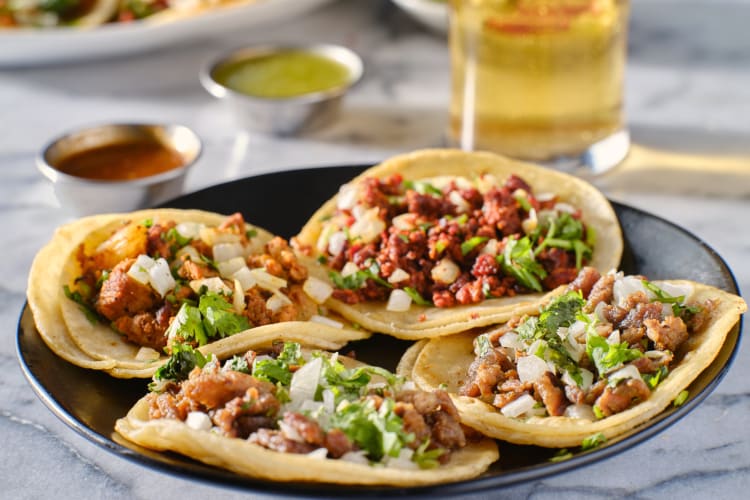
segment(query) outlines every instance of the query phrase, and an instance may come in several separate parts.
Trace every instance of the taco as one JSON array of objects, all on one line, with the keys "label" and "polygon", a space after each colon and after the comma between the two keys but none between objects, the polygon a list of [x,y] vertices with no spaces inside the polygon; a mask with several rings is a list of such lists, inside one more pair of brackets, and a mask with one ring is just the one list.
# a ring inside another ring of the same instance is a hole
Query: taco
[{"label": "taco", "polygon": [[616,214],[605,196],[591,185],[570,175],[486,153],[472,153],[455,150],[425,150],[395,157],[368,170],[344,186],[314,214],[294,240],[297,250],[322,264],[307,266],[319,279],[329,279],[336,289],[326,306],[366,328],[405,339],[427,338],[506,321],[514,311],[533,311],[542,296],[573,280],[583,265],[593,266],[603,272],[618,267],[624,243]]},{"label": "taco", "polygon": [[268,480],[412,486],[469,479],[479,475],[499,457],[496,443],[475,433],[468,436],[448,395],[442,391],[428,392],[415,389],[411,383],[383,369],[362,364],[338,354],[304,351],[298,343],[285,342],[275,345],[271,352],[252,350],[221,363],[214,357],[207,359],[189,347],[175,349],[172,359],[155,374],[149,393],[115,424],[116,431],[126,439],[146,448],[174,451],[203,462],[249,476]]},{"label": "taco", "polygon": [[521,316],[479,335],[464,333],[416,344],[405,354],[398,373],[411,376],[419,387],[428,390],[445,384],[461,415],[462,422],[486,435],[514,443],[553,447],[580,446],[591,436],[608,439],[628,431],[647,421],[674,403],[678,404],[688,396],[686,389],[718,354],[729,331],[736,325],[747,306],[742,298],[712,287],[684,280],[649,281],[642,277],[611,273],[602,275],[587,267],[564,293],[547,302],[536,314]]},{"label": "taco", "polygon": [[324,349],[337,349],[349,341],[368,337],[370,333],[349,327],[345,321],[332,317],[319,304],[331,290],[326,284],[308,276],[306,268],[298,262],[284,240],[245,222],[239,213],[229,216],[194,210],[158,209],[85,218],[61,229],[35,259],[29,279],[29,302],[42,337],[54,351],[75,364],[89,368],[103,369],[117,377],[149,377],[167,358],[165,353],[173,342],[189,343],[205,351],[222,355],[239,350],[249,338],[263,339],[268,345],[283,332],[291,339]]}]

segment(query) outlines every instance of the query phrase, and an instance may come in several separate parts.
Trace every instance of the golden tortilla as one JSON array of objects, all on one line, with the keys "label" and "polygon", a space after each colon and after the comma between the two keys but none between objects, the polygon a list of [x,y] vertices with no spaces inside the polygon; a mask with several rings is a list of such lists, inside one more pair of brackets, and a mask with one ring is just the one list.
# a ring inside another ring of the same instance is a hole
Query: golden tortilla
[{"label": "golden tortilla", "polygon": [[[305,455],[273,451],[239,438],[229,438],[213,432],[193,429],[182,421],[173,419],[149,419],[149,403],[142,397],[124,418],[116,420],[115,430],[126,439],[146,448],[162,451],[173,451],[211,465],[256,478],[278,481],[292,481],[360,485],[418,486],[459,481],[476,478],[500,457],[496,441],[487,438],[469,443],[463,448],[452,453],[449,462],[432,469],[416,469],[410,470],[378,466],[374,467],[342,460],[325,458],[312,458]],[[349,368],[364,364],[341,355],[338,360]],[[258,349],[266,346],[251,341],[246,343],[247,349]]]},{"label": "golden tortilla", "polygon": [[[367,177],[385,178],[398,173],[406,180],[428,179],[440,176],[461,176],[469,178],[484,174],[492,174],[501,182],[512,174],[518,175],[532,187],[535,193],[556,193],[560,200],[582,210],[582,221],[596,232],[596,245],[590,265],[604,273],[619,266],[623,248],[623,238],[617,216],[606,197],[592,185],[580,179],[557,171],[483,152],[469,152],[447,149],[419,150],[394,157],[364,172],[350,182],[356,183]],[[387,311],[383,302],[366,302],[350,305],[331,298],[326,305],[344,317],[370,330],[388,334],[402,339],[415,340],[445,335],[506,321],[513,315],[534,309],[546,294],[537,293],[490,299],[477,304],[446,308],[426,307],[412,304],[409,310],[404,312]],[[336,196],[320,207],[296,236],[300,243],[314,248],[326,221],[336,210]],[[328,280],[328,268],[311,259],[306,262],[311,275]]]},{"label": "golden tortilla", "polygon": [[[163,355],[156,359],[139,360],[137,356],[141,347],[129,341],[103,323],[92,323],[78,305],[63,294],[63,285],[71,286],[80,273],[80,266],[75,256],[81,242],[88,249],[94,248],[124,221],[150,219],[200,222],[210,226],[219,225],[227,216],[198,210],[152,209],[123,214],[97,215],[81,219],[59,229],[48,244],[35,257],[29,277],[27,293],[30,307],[40,334],[49,347],[57,354],[71,363],[87,368],[103,370],[118,378],[149,377],[169,358]],[[336,350],[352,340],[367,338],[371,333],[360,329],[335,327],[315,322],[294,321],[256,327],[201,347],[201,351],[222,356],[242,349],[245,343],[259,339],[268,345],[282,336],[319,349]],[[263,244],[272,238],[272,234],[260,228],[248,225],[257,231],[258,244]]]},{"label": "golden tortilla", "polygon": [[474,359],[473,344],[474,335],[466,333],[435,339],[411,347],[399,368],[399,374],[411,377],[421,389],[430,390],[442,385],[450,393],[464,424],[477,430],[488,436],[514,443],[551,447],[578,447],[586,437],[599,433],[609,439],[626,432],[647,421],[668,407],[681,391],[688,387],[718,354],[728,334],[748,307],[741,297],[706,285],[677,280],[669,282],[677,285],[689,283],[695,288],[690,301],[703,302],[714,299],[718,304],[706,326],[699,332],[693,333],[677,353],[683,357],[645,401],[624,411],[596,421],[563,417],[533,417],[526,419],[505,417],[494,407],[474,398],[458,395],[458,389],[465,379],[468,367]]}]

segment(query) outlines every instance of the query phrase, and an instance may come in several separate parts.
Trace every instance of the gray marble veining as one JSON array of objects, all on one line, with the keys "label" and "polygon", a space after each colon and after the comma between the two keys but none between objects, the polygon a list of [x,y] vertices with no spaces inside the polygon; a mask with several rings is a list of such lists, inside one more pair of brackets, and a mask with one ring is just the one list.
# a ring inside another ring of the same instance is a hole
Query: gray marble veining
[{"label": "gray marble veining", "polygon": [[[86,441],[48,411],[33,393],[20,371],[15,351],[16,323],[25,299],[27,272],[35,252],[69,216],[57,207],[51,188],[34,169],[34,154],[52,137],[77,126],[109,121],[174,121],[192,126],[206,141],[205,154],[188,179],[189,190],[252,174],[306,166],[372,163],[398,152],[443,144],[449,94],[448,58],[444,39],[420,26],[386,0],[364,2],[338,1],[302,18],[250,32],[218,33],[206,39],[134,56],[45,67],[0,70],[0,221],[3,255],[0,259],[0,336],[0,437],[0,498],[156,498],[160,499],[247,498],[254,495],[170,476],[124,460]],[[626,108],[636,141],[683,154],[750,155],[750,34],[746,27],[750,14],[749,0],[633,0]],[[750,488],[750,384],[750,347],[744,342],[728,375],[713,394],[694,412],[648,441],[607,460],[582,469],[476,496],[480,498],[579,499],[631,498],[745,498]],[[366,76],[346,100],[342,118],[330,128],[305,137],[277,139],[247,134],[234,127],[231,115],[201,89],[197,79],[198,69],[211,56],[242,43],[267,40],[343,42],[364,56]],[[750,290],[750,198],[722,195],[720,186],[707,195],[700,182],[655,184],[653,177],[619,186],[616,175],[605,187],[611,198],[646,210],[681,225],[711,245],[730,265],[742,290]],[[750,159],[745,177],[731,177],[750,184]]]}]

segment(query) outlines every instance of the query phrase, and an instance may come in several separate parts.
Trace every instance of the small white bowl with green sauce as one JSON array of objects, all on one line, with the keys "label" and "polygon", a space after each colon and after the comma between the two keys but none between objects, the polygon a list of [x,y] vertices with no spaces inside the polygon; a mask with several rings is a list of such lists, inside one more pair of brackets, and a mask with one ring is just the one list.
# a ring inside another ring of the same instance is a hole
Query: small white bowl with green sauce
[{"label": "small white bowl with green sauce", "polygon": [[313,129],[329,123],[337,116],[343,96],[362,77],[363,67],[361,58],[348,48],[338,45],[318,44],[314,45],[259,45],[235,50],[218,58],[205,66],[201,73],[201,83],[210,94],[227,102],[237,114],[241,125],[250,131],[279,135],[292,135]]}]

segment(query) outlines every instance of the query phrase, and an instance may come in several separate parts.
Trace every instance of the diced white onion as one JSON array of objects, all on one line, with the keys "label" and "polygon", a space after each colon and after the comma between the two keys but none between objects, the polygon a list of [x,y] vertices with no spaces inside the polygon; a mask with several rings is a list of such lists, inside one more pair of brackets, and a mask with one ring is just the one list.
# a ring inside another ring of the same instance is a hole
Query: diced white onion
[{"label": "diced white onion", "polygon": [[670,296],[674,297],[678,297],[683,296],[686,300],[690,298],[694,292],[694,288],[691,284],[687,283],[674,284],[667,282],[661,282],[657,285],[660,289]]},{"label": "diced white onion", "polygon": [[404,470],[415,469],[419,468],[418,464],[412,461],[413,450],[405,447],[401,449],[398,457],[386,457],[386,461],[385,463],[386,467]]},{"label": "diced white onion", "polygon": [[327,412],[332,413],[334,412],[335,406],[334,408],[335,402],[335,396],[333,392],[329,389],[322,390],[323,405]]},{"label": "diced white onion", "polygon": [[498,180],[494,175],[490,174],[483,174],[477,178],[476,183],[477,190],[482,194],[486,193],[498,185]]},{"label": "diced white onion", "polygon": [[222,243],[236,243],[241,241],[241,236],[238,234],[220,230],[214,227],[204,227],[200,229],[200,239],[204,241],[207,245],[213,246]]},{"label": "diced white onion", "polygon": [[553,200],[557,195],[551,192],[547,192],[543,193],[539,193],[534,197],[540,202],[547,202]]},{"label": "diced white onion", "polygon": [[607,376],[609,383],[615,383],[620,380],[629,379],[640,379],[640,373],[635,365],[630,364],[625,366],[622,368]]},{"label": "diced white onion", "polygon": [[616,277],[613,287],[613,298],[616,305],[622,306],[627,298],[634,293],[639,292],[643,292],[648,295],[649,293],[643,284],[640,278],[638,278],[631,276]]},{"label": "diced white onion", "polygon": [[500,337],[499,342],[500,346],[507,348],[522,350],[525,348],[525,344],[516,332],[511,331],[504,334]]},{"label": "diced white onion", "polygon": [[252,275],[250,269],[246,267],[241,268],[232,274],[230,277],[232,279],[239,282],[244,292],[255,286],[257,283],[256,279]]},{"label": "diced white onion", "polygon": [[583,356],[585,352],[585,344],[579,343],[575,336],[569,331],[566,337],[563,341],[563,346],[567,352],[574,361],[579,362]]},{"label": "diced white onion", "polygon": [[236,257],[242,257],[244,254],[244,249],[242,244],[238,242],[232,243],[221,243],[213,245],[212,250],[213,260],[217,262],[222,262],[227,261]]},{"label": "diced white onion", "polygon": [[289,395],[292,401],[299,404],[306,400],[313,400],[318,384],[322,367],[322,358],[317,357],[305,364],[294,373],[290,384]]},{"label": "diced white onion", "polygon": [[376,239],[386,228],[386,224],[379,216],[379,207],[374,207],[368,210],[350,226],[349,231],[351,236],[355,238],[360,238],[365,243],[369,243]]},{"label": "diced white onion", "polygon": [[162,297],[176,286],[176,282],[172,276],[171,271],[167,262],[164,258],[159,258],[154,262],[154,266],[148,270],[150,283],[153,289]]},{"label": "diced white onion", "polygon": [[328,458],[327,457],[328,451],[326,448],[322,447],[307,453],[306,456],[310,458],[319,460]]},{"label": "diced white onion", "polygon": [[244,290],[240,281],[235,279],[233,281],[234,285],[233,302],[233,306],[235,313],[240,314],[245,310],[246,305],[244,293]]},{"label": "diced white onion", "polygon": [[523,393],[522,395],[501,408],[501,413],[505,416],[511,418],[516,418],[532,410],[536,403],[535,399],[527,393]]},{"label": "diced white onion", "polygon": [[296,428],[290,425],[282,420],[278,422],[279,429],[285,438],[301,443],[305,442],[304,438],[300,435]]},{"label": "diced white onion", "polygon": [[197,411],[192,411],[188,413],[188,414],[185,422],[187,426],[193,429],[198,430],[202,430],[207,431],[211,429],[213,425],[211,420],[209,416],[205,413]]},{"label": "diced white onion", "polygon": [[176,225],[175,228],[176,230],[182,237],[194,239],[199,237],[201,231],[206,225],[194,222],[183,222]]},{"label": "diced white onion", "polygon": [[272,275],[263,269],[261,268],[250,269],[250,273],[257,283],[259,287],[276,293],[278,290],[287,286],[287,281],[281,278]]},{"label": "diced white onion", "polygon": [[137,257],[135,261],[131,266],[127,273],[131,278],[140,283],[145,285],[149,284],[150,279],[149,270],[155,265],[155,261],[150,257],[144,254],[142,254]]},{"label": "diced white onion", "polygon": [[149,347],[141,347],[136,354],[135,359],[138,361],[151,361],[159,359],[160,355],[157,351]]},{"label": "diced white onion", "polygon": [[523,230],[525,234],[529,234],[537,228],[538,224],[538,219],[536,211],[533,207],[529,213],[528,217],[522,221],[521,225]]},{"label": "diced white onion", "polygon": [[344,277],[352,275],[359,271],[359,267],[354,263],[350,261],[349,261],[342,267],[341,274]]},{"label": "diced white onion", "polygon": [[369,465],[369,461],[364,450],[359,450],[355,451],[351,451],[347,452],[338,459],[348,462],[365,465]]},{"label": "diced white onion", "polygon": [[398,230],[409,231],[415,228],[415,214],[406,212],[408,213],[398,215],[392,218],[391,224]]},{"label": "diced white onion", "polygon": [[540,378],[545,372],[549,371],[548,364],[542,359],[535,355],[526,355],[528,356],[519,357],[517,361],[517,369],[519,378],[522,383],[533,382]]},{"label": "diced white onion", "polygon": [[266,302],[266,307],[274,313],[278,312],[283,306],[292,304],[290,299],[284,295],[280,293],[274,293]]},{"label": "diced white onion", "polygon": [[331,236],[336,229],[336,227],[333,223],[329,221],[323,225],[319,236],[316,243],[316,248],[318,252],[323,253],[327,251],[329,247],[329,241]]},{"label": "diced white onion", "polygon": [[620,331],[618,330],[613,330],[607,338],[607,343],[611,345],[619,344],[621,342],[621,338]]},{"label": "diced white onion", "polygon": [[205,286],[208,292],[227,295],[231,294],[231,290],[220,277],[211,277],[190,281],[189,285],[194,292],[199,293],[200,289]]},{"label": "diced white onion", "polygon": [[578,404],[574,405],[570,405],[566,407],[564,414],[565,417],[577,419],[582,419],[591,421],[595,421],[596,417],[591,406],[584,404]]},{"label": "diced white onion", "polygon": [[469,211],[470,207],[468,203],[458,191],[451,191],[448,196],[448,200],[455,206],[458,213],[464,213]]},{"label": "diced white onion", "polygon": [[563,202],[559,202],[554,205],[554,209],[559,212],[566,212],[572,214],[576,212],[577,211],[575,207],[570,204]]},{"label": "diced white onion", "polygon": [[341,329],[345,326],[343,323],[329,318],[324,316],[318,315],[314,315],[310,317],[310,321],[329,326],[333,328]]},{"label": "diced white onion", "polygon": [[350,210],[357,204],[359,191],[356,185],[352,184],[344,184],[339,189],[337,196],[337,208],[340,210]]},{"label": "diced white onion", "polygon": [[485,243],[484,247],[480,250],[480,254],[486,254],[495,256],[498,255],[499,246],[498,248],[499,243],[497,239],[493,238]]},{"label": "diced white onion", "polygon": [[200,254],[194,246],[190,245],[186,245],[178,250],[175,255],[178,259],[189,260],[196,262],[201,262],[201,258]]},{"label": "diced white onion", "polygon": [[[584,368],[580,368],[579,371],[582,381],[581,385],[579,386],[583,391],[588,390],[593,382],[594,376],[592,372]],[[578,386],[578,384],[566,370],[562,375],[561,380],[564,384],[574,386]]]},{"label": "diced white onion", "polygon": [[393,272],[388,278],[388,282],[394,284],[402,282],[407,280],[410,278],[410,274],[400,268],[396,268]]},{"label": "diced white onion", "polygon": [[247,266],[244,257],[240,256],[236,256],[229,259],[221,261],[217,261],[217,267],[221,276],[227,278],[232,276],[236,272],[242,268]]},{"label": "diced white onion", "polygon": [[415,390],[417,389],[416,385],[413,381],[409,380],[408,380],[403,383],[402,388],[404,390]]},{"label": "diced white onion", "polygon": [[309,277],[303,284],[303,290],[312,300],[318,304],[322,304],[330,297],[333,292],[333,287],[328,283],[320,279],[313,277]]},{"label": "diced white onion", "polygon": [[460,268],[448,257],[444,257],[431,269],[431,276],[434,281],[441,284],[450,284],[454,282],[460,274]]},{"label": "diced white onion", "polygon": [[330,235],[328,243],[328,252],[332,255],[336,255],[340,254],[343,250],[347,240],[346,234],[342,231],[337,231]]},{"label": "diced white onion", "polygon": [[412,298],[404,291],[400,289],[393,289],[390,294],[386,308],[388,311],[401,312],[409,310],[412,302]]}]

